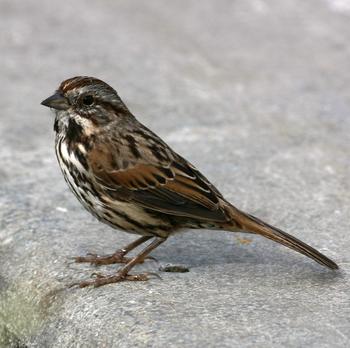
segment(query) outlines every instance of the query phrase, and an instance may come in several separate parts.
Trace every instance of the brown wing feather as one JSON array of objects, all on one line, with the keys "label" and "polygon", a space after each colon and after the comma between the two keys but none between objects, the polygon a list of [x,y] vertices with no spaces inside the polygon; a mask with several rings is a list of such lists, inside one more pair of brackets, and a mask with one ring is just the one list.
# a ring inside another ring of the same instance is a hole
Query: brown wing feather
[{"label": "brown wing feather", "polygon": [[113,180],[116,185],[121,186],[127,188],[131,190],[141,190],[153,188],[157,187],[163,183],[165,183],[170,179],[169,172],[171,176],[171,172],[166,168],[159,168],[152,166],[141,164],[137,164],[130,168],[125,170],[121,170],[114,172],[110,172],[106,174]]},{"label": "brown wing feather", "polygon": [[99,147],[91,151],[89,163],[97,181],[102,185],[107,188],[114,191],[119,188],[130,191],[129,197],[136,202],[152,209],[176,215],[191,216],[208,220],[223,221],[227,221],[227,217],[223,209],[221,209],[218,197],[222,197],[220,193],[190,164],[185,160],[173,152],[167,161],[163,161],[162,165],[153,161],[147,162],[147,158],[143,157],[139,159],[132,158],[124,161],[124,168],[121,168],[116,165],[116,161],[113,157],[113,152],[105,151]]}]

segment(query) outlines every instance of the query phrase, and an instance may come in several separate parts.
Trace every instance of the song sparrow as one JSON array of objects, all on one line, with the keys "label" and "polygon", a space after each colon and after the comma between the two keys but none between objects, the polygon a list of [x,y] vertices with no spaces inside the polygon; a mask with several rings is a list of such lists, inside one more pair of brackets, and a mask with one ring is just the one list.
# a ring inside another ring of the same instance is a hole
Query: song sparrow
[{"label": "song sparrow", "polygon": [[[149,273],[132,274],[128,273],[134,265],[144,261],[148,254],[162,243],[171,235],[182,229],[215,229],[256,233],[297,251],[332,269],[338,269],[337,264],[307,244],[249,214],[242,212],[228,202],[218,190],[191,164],[175,152],[155,134],[136,120],[113,88],[104,82],[93,77],[75,77],[62,82],[55,94],[43,101],[42,104],[56,110],[54,129],[56,133],[56,154],[65,179],[72,191],[86,209],[99,220],[115,228],[140,235],[136,241],[110,255],[100,256],[91,254],[76,258],[76,262],[90,262],[97,265],[116,263],[126,263],[119,271],[112,275],[99,275],[95,278],[77,283],[81,287],[92,285],[97,286],[127,280],[147,280]],[[128,252],[150,239],[154,240],[134,258],[125,258]]]}]

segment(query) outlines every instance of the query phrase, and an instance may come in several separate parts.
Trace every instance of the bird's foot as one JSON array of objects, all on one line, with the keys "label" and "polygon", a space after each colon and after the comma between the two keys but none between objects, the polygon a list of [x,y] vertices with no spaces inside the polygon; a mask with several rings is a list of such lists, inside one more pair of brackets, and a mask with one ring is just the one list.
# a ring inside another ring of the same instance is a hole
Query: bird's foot
[{"label": "bird's foot", "polygon": [[[131,259],[127,257],[123,256],[126,254],[122,250],[118,250],[118,251],[112,254],[106,255],[100,255],[89,253],[85,256],[72,257],[77,263],[89,263],[97,266],[102,265],[106,265],[120,263],[128,263]],[[144,261],[140,262],[141,263]]]},{"label": "bird's foot", "polygon": [[[81,256],[73,257],[72,259],[77,263],[89,263],[93,265],[99,266],[100,265],[108,265],[112,264],[123,263],[125,264],[129,262],[132,258],[126,257],[124,256],[125,254],[123,250],[119,250],[113,254],[103,255],[99,255],[91,253],[89,253],[85,256]],[[139,264],[143,263],[145,259],[149,260],[152,260],[157,262],[159,261],[155,258],[151,256],[148,256],[144,259],[140,259],[137,264]]]},{"label": "bird's foot", "polygon": [[110,275],[106,275],[99,273],[93,273],[94,278],[90,280],[80,281],[82,282],[76,282],[70,285],[69,287],[77,286],[81,288],[88,287],[88,286],[99,287],[107,284],[116,283],[124,281],[147,281],[151,275],[156,276],[160,279],[160,276],[154,273],[147,272],[143,273],[135,274],[124,274],[124,272],[118,272],[115,274]]}]

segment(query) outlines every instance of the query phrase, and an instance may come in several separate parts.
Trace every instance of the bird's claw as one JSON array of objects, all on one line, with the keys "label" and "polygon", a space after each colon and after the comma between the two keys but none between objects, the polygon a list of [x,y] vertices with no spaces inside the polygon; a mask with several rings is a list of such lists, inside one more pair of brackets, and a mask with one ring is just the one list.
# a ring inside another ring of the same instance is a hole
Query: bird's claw
[{"label": "bird's claw", "polygon": [[159,275],[155,273],[148,272],[136,274],[128,274],[124,275],[123,273],[117,273],[113,275],[104,275],[96,272],[91,275],[95,279],[80,281],[82,282],[76,282],[69,285],[68,287],[71,288],[75,286],[82,288],[90,286],[97,287],[108,284],[115,283],[123,281],[147,281],[149,278],[149,276],[154,276],[160,279],[162,278]]}]

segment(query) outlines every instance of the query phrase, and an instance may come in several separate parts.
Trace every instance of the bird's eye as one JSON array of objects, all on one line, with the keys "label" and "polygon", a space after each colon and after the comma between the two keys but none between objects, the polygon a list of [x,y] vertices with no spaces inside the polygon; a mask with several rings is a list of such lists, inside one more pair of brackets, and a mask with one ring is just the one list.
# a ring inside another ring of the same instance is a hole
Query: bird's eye
[{"label": "bird's eye", "polygon": [[82,99],[82,103],[86,106],[91,106],[94,102],[94,97],[91,95],[85,95]]}]

